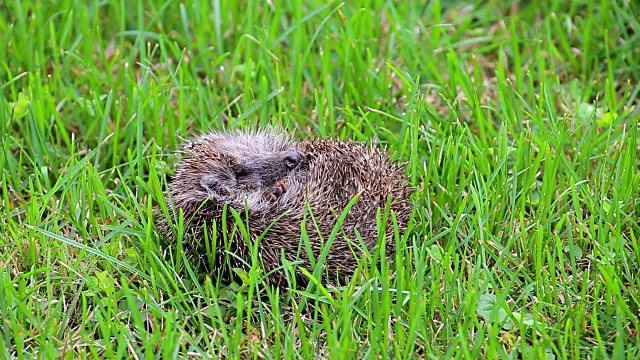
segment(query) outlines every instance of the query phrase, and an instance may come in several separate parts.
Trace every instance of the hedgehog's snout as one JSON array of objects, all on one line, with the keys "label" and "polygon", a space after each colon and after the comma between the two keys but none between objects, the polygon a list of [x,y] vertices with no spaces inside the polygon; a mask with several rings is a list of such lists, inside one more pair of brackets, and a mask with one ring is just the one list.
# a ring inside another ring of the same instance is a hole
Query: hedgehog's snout
[{"label": "hedgehog's snout", "polygon": [[292,150],[285,152],[284,160],[285,166],[290,170],[292,170],[298,166],[301,160],[301,154],[296,151],[290,151]]}]

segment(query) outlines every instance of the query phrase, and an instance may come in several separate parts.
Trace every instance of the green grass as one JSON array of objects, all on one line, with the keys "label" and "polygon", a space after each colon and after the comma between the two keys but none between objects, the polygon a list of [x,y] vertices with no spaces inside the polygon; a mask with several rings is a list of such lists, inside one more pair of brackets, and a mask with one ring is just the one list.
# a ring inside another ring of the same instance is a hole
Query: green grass
[{"label": "green grass", "polygon": [[[640,170],[639,151],[640,7],[636,1],[406,1],[356,0],[345,3],[310,0],[162,2],[158,1],[40,2],[0,0],[0,353],[14,358],[163,358],[212,356],[230,358],[519,358],[636,358],[640,357]],[[200,279],[198,272],[178,256],[162,257],[152,215],[176,161],[181,139],[204,130],[281,123],[302,139],[314,136],[377,140],[404,162],[413,184],[417,186],[414,229],[396,255],[380,269],[362,267],[364,277],[344,288],[276,294],[252,281],[239,289]]]}]

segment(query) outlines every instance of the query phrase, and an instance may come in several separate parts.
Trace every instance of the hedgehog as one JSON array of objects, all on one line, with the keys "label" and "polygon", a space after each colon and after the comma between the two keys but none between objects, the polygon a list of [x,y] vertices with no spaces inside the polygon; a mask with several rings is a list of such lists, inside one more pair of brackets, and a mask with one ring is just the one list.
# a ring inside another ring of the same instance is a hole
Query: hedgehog
[{"label": "hedgehog", "polygon": [[[164,196],[173,222],[162,215],[158,225],[161,234],[171,242],[176,236],[170,223],[176,223],[181,210],[184,217],[184,250],[197,257],[204,253],[203,242],[217,239],[212,261],[205,261],[208,273],[228,274],[222,269],[238,268],[248,270],[252,261],[251,245],[257,246],[257,255],[267,275],[267,282],[285,289],[290,288],[294,277],[294,287],[304,289],[311,279],[300,267],[312,274],[325,245],[329,247],[324,258],[321,281],[325,285],[337,285],[347,282],[357,268],[358,260],[367,251],[372,254],[380,243],[378,219],[385,209],[394,215],[386,220],[384,253],[387,257],[395,252],[394,223],[402,236],[407,230],[412,209],[411,195],[415,191],[404,172],[406,164],[393,161],[385,149],[352,140],[315,139],[296,141],[289,133],[273,128],[263,130],[207,133],[190,140],[185,144],[173,178]],[[334,229],[338,230],[331,244],[327,244]],[[284,269],[292,269],[296,266],[293,275]],[[344,211],[347,215],[337,224]]]}]

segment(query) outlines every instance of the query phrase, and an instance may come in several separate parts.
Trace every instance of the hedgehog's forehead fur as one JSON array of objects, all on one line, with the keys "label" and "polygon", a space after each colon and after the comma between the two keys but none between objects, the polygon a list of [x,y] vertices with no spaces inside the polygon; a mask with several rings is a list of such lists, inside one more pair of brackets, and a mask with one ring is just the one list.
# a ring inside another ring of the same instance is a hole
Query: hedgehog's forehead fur
[{"label": "hedgehog's forehead fur", "polygon": [[284,132],[279,132],[272,128],[255,131],[215,132],[204,134],[190,141],[185,148],[186,152],[192,155],[198,154],[201,150],[198,145],[203,145],[210,152],[217,152],[220,156],[244,157],[242,156],[260,155],[271,152],[287,151],[293,145],[291,136]]}]

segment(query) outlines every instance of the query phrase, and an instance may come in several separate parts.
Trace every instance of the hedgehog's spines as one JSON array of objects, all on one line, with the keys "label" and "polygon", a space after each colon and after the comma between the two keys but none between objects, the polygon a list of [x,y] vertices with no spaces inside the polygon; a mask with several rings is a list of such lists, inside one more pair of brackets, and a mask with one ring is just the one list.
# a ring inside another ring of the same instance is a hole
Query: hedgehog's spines
[{"label": "hedgehog's spines", "polygon": [[[249,211],[249,231],[252,241],[260,237],[265,230],[270,227],[259,246],[259,253],[268,272],[281,266],[279,252],[283,250],[288,260],[293,262],[298,251],[302,223],[308,203],[323,235],[318,235],[309,215],[306,224],[308,240],[316,258],[320,253],[323,241],[334,227],[337,217],[355,194],[362,194],[353,206],[343,224],[344,237],[340,236],[335,239],[325,263],[329,269],[339,269],[344,277],[351,276],[358,262],[353,258],[347,238],[357,241],[354,230],[358,229],[369,249],[376,245],[378,237],[375,221],[377,208],[384,208],[388,195],[393,195],[392,209],[396,214],[401,232],[405,230],[412,207],[409,197],[412,191],[404,174],[405,165],[392,161],[385,150],[350,140],[316,139],[296,142],[291,135],[276,128],[256,130],[206,133],[192,139],[185,145],[186,156],[178,165],[167,196],[173,198],[172,206],[191,212],[204,200],[208,200],[187,226],[185,237],[189,250],[197,252],[204,238],[203,225],[215,220],[220,227],[224,203],[244,216],[246,203]],[[219,230],[227,232],[232,252],[250,263],[248,247],[234,223],[234,219],[228,210],[226,221],[228,228]],[[388,255],[393,252],[393,225],[389,223],[385,232],[389,238],[387,246]],[[273,284],[282,286],[282,273],[276,273],[268,279]],[[291,152],[300,153],[299,162],[291,167]],[[308,280],[298,271],[297,280],[298,286],[304,286]],[[219,252],[214,260],[215,266],[220,266],[225,253]],[[303,254],[301,260],[304,267],[311,271],[307,255]],[[159,228],[165,226],[167,219],[161,219]],[[201,183],[204,176],[208,176],[206,184]],[[275,225],[270,224],[281,217]]]}]

